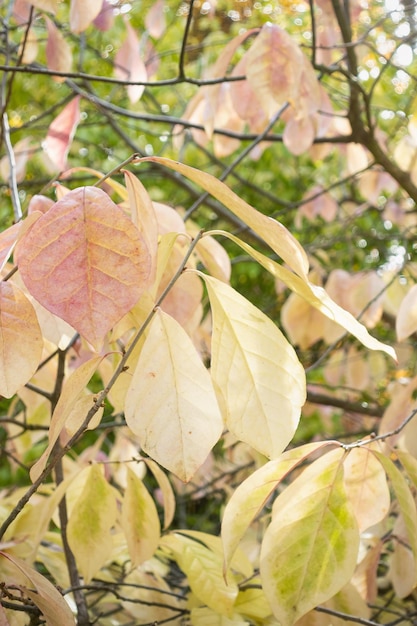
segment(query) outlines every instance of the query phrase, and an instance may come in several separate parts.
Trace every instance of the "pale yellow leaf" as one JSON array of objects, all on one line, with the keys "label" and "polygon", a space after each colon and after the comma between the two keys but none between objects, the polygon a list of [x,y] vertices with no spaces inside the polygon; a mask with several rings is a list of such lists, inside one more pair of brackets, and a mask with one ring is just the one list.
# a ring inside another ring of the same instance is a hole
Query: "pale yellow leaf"
[{"label": "pale yellow leaf", "polygon": [[171,551],[178,565],[187,577],[187,581],[192,591],[199,600],[217,613],[229,617],[233,614],[233,606],[238,594],[238,588],[234,576],[230,572],[227,584],[223,577],[222,567],[223,563],[221,554],[213,551],[199,540],[195,540],[180,533],[172,533],[163,537],[160,546]]},{"label": "pale yellow leaf", "polygon": [[138,626],[145,624],[172,624],[172,626],[180,626],[176,618],[181,608],[185,608],[185,597],[183,602],[176,595],[172,593],[172,589],[167,583],[159,572],[154,568],[146,568],[150,570],[145,572],[145,565],[143,569],[139,568],[133,569],[124,579],[123,599],[121,603],[125,612],[135,618],[134,624]]},{"label": "pale yellow leaf", "polygon": [[[53,413],[49,430],[49,441],[47,447],[39,459],[32,467],[30,471],[31,480],[35,482],[44,469],[49,455],[60,435],[65,425],[67,419],[73,410],[77,402],[98,366],[103,357],[97,356],[85,362],[73,372],[70,376],[64,383],[62,391]],[[90,399],[90,406],[93,407],[93,401]]]},{"label": "pale yellow leaf", "polygon": [[416,585],[416,564],[414,556],[408,544],[408,538],[403,516],[399,515],[395,521],[393,529],[393,549],[389,556],[387,577],[391,580],[396,595],[400,598],[405,598],[411,594]]},{"label": "pale yellow leaf", "polygon": [[[65,424],[60,434],[60,441],[62,445],[65,445],[70,439],[81,427],[88,413],[94,404],[95,400],[95,396],[87,390],[84,390],[77,398],[71,410],[65,419]],[[104,407],[100,407],[88,424],[88,430],[94,430],[100,423],[104,411]]]},{"label": "pale yellow leaf", "polygon": [[204,266],[212,276],[225,282],[229,282],[231,274],[231,261],[225,249],[212,237],[206,234],[198,243],[196,247],[196,252]]},{"label": "pale yellow leaf", "polygon": [[75,626],[75,619],[68,605],[55,586],[39,573],[22,560],[6,552],[0,552],[0,559],[4,558],[8,560],[29,580],[30,584],[29,588],[22,588],[23,593],[28,596],[41,611],[46,621],[47,626],[54,626],[58,623],[62,626]]},{"label": "pale yellow leaf", "polygon": [[396,320],[396,330],[398,341],[403,341],[415,332],[417,331],[417,285],[413,285],[407,293],[401,303],[398,312]]},{"label": "pale yellow leaf", "polygon": [[294,350],[279,329],[269,318],[226,283],[199,273],[204,280],[208,290],[213,319],[211,374],[221,409],[228,428],[237,437],[269,457],[277,457],[289,443],[295,432],[306,395],[304,370]]},{"label": "pale yellow leaf", "polygon": [[250,626],[250,622],[246,620],[240,615],[237,613],[229,617],[219,614],[218,612],[207,607],[195,607],[191,609],[190,615],[191,625],[194,626]]},{"label": "pale yellow leaf", "polygon": [[351,449],[344,463],[345,479],[345,488],[361,532],[383,520],[388,513],[390,505],[390,494],[384,469],[368,447],[364,447]]},{"label": "pale yellow leaf", "polygon": [[35,372],[42,357],[43,341],[36,314],[29,300],[19,288],[10,281],[6,282],[0,282],[0,394],[8,398],[12,397],[20,387],[26,384]]},{"label": "pale yellow leaf", "polygon": [[164,530],[168,528],[174,517],[176,505],[175,495],[172,486],[166,474],[159,466],[159,465],[149,458],[144,458],[144,461],[154,476],[158,484],[161,491],[164,511]]},{"label": "pale yellow leaf", "polygon": [[121,522],[127,542],[129,553],[133,566],[136,567],[152,557],[158,546],[160,535],[160,524],[157,510],[153,499],[146,488],[143,483],[131,469],[127,467],[127,484],[123,500]]},{"label": "pale yellow leaf", "polygon": [[89,469],[83,490],[74,506],[69,519],[67,531],[69,544],[75,557],[78,569],[87,584],[92,578],[110,557],[113,545],[111,531],[117,517],[117,507],[115,493],[105,478],[101,467],[97,464],[93,464]]},{"label": "pale yellow leaf", "polygon": [[157,310],[149,329],[147,337],[139,357],[126,398],[125,405],[126,420],[129,427],[139,438],[142,447],[149,456],[184,481],[188,481],[203,463],[222,433],[223,424],[209,374],[203,364],[190,338],[175,320],[161,310]]},{"label": "pale yellow leaf", "polygon": [[61,1],[62,0],[30,0],[30,4],[42,11],[50,12],[51,13],[55,14]]},{"label": "pale yellow leaf", "polygon": [[103,0],[71,0],[70,11],[70,28],[72,32],[77,34],[83,32],[94,20],[99,14],[102,8]]},{"label": "pale yellow leaf", "polygon": [[159,163],[178,172],[198,184],[247,224],[251,229],[264,239],[267,244],[284,260],[292,270],[302,277],[307,278],[309,264],[307,256],[303,248],[288,230],[279,222],[262,214],[244,201],[214,176],[178,162],[162,157],[146,157],[140,161],[150,161]]},{"label": "pale yellow leaf", "polygon": [[359,545],[359,533],[355,518],[350,508],[343,485],[343,457],[345,452],[340,448],[324,455],[314,462],[279,495],[274,504],[272,521],[265,534],[262,542],[260,572],[264,591],[281,626],[291,626],[310,610],[334,596],[352,577],[357,561]]},{"label": "pale yellow leaf", "polygon": [[295,467],[306,459],[311,453],[334,442],[317,442],[303,445],[283,453],[279,458],[268,462],[250,475],[247,479],[236,488],[225,508],[222,521],[221,534],[224,550],[225,568],[229,567],[231,559],[244,534],[256,516],[260,513],[270,497],[280,483]]}]

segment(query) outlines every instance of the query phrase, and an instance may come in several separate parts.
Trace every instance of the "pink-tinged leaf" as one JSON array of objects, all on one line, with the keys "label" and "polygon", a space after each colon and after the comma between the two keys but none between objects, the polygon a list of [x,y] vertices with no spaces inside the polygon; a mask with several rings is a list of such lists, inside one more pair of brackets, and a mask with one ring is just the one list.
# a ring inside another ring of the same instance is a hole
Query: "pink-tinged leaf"
[{"label": "pink-tinged leaf", "polygon": [[400,305],[396,321],[396,332],[398,341],[403,341],[415,332],[417,331],[417,285],[413,285],[405,296]]},{"label": "pink-tinged leaf", "polygon": [[41,212],[42,214],[47,212],[54,204],[53,200],[45,196],[37,194],[30,199],[27,211],[29,215],[37,211]]},{"label": "pink-tinged leaf", "polygon": [[8,620],[6,612],[2,605],[0,603],[0,626],[11,626],[9,620]]},{"label": "pink-tinged leaf", "polygon": [[165,11],[164,10],[165,4],[165,0],[156,0],[145,16],[145,25],[150,35],[155,39],[159,39],[164,34],[166,27]]},{"label": "pink-tinged leaf", "polygon": [[27,383],[35,372],[42,356],[43,342],[41,333],[34,309],[28,299],[21,290],[10,281],[6,282],[0,282],[0,394],[8,398],[12,397],[20,387]]},{"label": "pink-tinged leaf", "polygon": [[298,119],[294,116],[287,122],[283,136],[283,142],[287,149],[293,154],[297,156],[302,154],[308,150],[312,146],[315,135],[315,126],[312,116],[308,116]]},{"label": "pink-tinged leaf", "polygon": [[281,308],[281,323],[290,340],[294,345],[298,345],[303,351],[318,341],[323,337],[323,327],[324,319],[321,313],[307,301],[295,293],[291,293]]},{"label": "pink-tinged leaf", "polygon": [[223,246],[219,244],[216,240],[207,233],[206,233],[204,237],[199,241],[196,248],[196,252],[204,266],[209,271],[210,275],[225,282],[229,282],[231,274],[231,263],[230,258]]},{"label": "pink-tinged leaf", "polygon": [[99,14],[102,8],[103,0],[88,0],[87,2],[84,0],[71,0],[70,11],[70,29],[72,32],[77,34],[82,32],[87,29],[87,28]]},{"label": "pink-tinged leaf", "polygon": [[[49,431],[49,441],[47,447],[39,459],[32,467],[30,471],[30,477],[33,482],[38,478],[44,469],[50,453],[58,439],[65,425],[67,419],[73,410],[78,400],[82,395],[87,385],[97,368],[103,357],[97,356],[85,362],[73,372],[63,385],[63,389],[52,416]],[[92,400],[89,408],[93,406]],[[85,417],[88,415],[86,411]]]},{"label": "pink-tinged leaf", "polygon": [[[251,132],[261,132],[266,126],[268,122],[268,118],[262,107],[260,102],[250,83],[246,80],[230,82],[230,93],[234,109],[239,116],[248,123]],[[232,76],[245,76],[247,59],[245,54],[232,71]]]},{"label": "pink-tinged leaf", "polygon": [[221,202],[259,235],[263,238],[266,243],[285,261],[292,270],[302,277],[307,278],[309,264],[307,256],[303,248],[288,230],[279,222],[262,214],[244,201],[219,180],[211,175],[173,160],[161,157],[147,157],[140,160],[156,162],[182,174],[199,185],[214,197]]},{"label": "pink-tinged leaf", "polygon": [[[382,435],[397,429],[416,407],[415,392],[417,388],[417,375],[404,385],[399,382],[395,384],[390,393],[391,401],[384,413],[379,425],[378,434]],[[402,434],[398,433],[389,439],[390,446],[394,446]]]},{"label": "pink-tinged leaf", "polygon": [[[194,274],[188,273],[183,273],[168,294],[162,303],[161,308],[170,315],[191,335],[200,321],[200,313],[203,290],[201,282]],[[158,290],[158,295],[162,292],[163,286],[169,281],[170,273],[165,274]],[[179,250],[174,248],[172,257],[177,260],[183,257],[179,254]],[[197,324],[193,323],[197,315]]]},{"label": "pink-tinged leaf", "polygon": [[351,503],[361,533],[370,527],[377,524],[385,518],[388,513],[390,505],[390,494],[384,469],[369,448],[362,447],[351,449],[344,463],[346,492]]},{"label": "pink-tinged leaf", "polygon": [[[127,35],[122,45],[118,51],[115,58],[115,74],[117,78],[130,82],[136,82],[143,83],[148,80],[147,70],[141,54],[141,45],[135,31],[130,24],[126,22]],[[127,92],[129,99],[132,104],[136,103],[141,97],[145,88],[145,85],[127,85]]]},{"label": "pink-tinged leaf", "polygon": [[70,324],[88,341],[96,348],[100,347],[106,334],[135,304],[143,292],[148,279],[151,263],[149,252],[138,230],[120,208],[115,205],[106,193],[96,187],[85,187],[71,191],[36,222],[19,246],[18,263],[23,280],[29,292],[47,309]]},{"label": "pink-tinged leaf", "polygon": [[17,223],[0,233],[0,270],[2,270],[7,262],[13,250],[17,240],[18,233],[21,227],[21,223]]},{"label": "pink-tinged leaf", "polygon": [[[230,93],[230,83],[222,83],[219,95],[219,104],[214,119],[214,127],[221,129],[226,129],[238,133],[244,131],[244,122],[237,114],[232,104]],[[240,140],[219,134],[213,135],[213,145],[215,157],[223,158],[229,155],[240,146]]]},{"label": "pink-tinged leaf", "polygon": [[133,567],[136,567],[152,557],[158,546],[160,535],[160,524],[158,514],[154,500],[143,483],[132,470],[128,466],[127,471],[127,484],[123,500],[122,508],[121,523],[127,542],[129,554]]},{"label": "pink-tinged leaf", "polygon": [[336,216],[338,208],[337,202],[335,200],[329,193],[325,192],[321,186],[317,185],[312,188],[304,198],[296,219],[296,226],[301,225],[301,216],[305,216],[308,220],[313,221],[319,216],[323,218],[327,222],[333,221]]},{"label": "pink-tinged leaf", "polygon": [[[71,48],[61,32],[49,18],[45,17],[48,39],[47,37],[46,53],[47,66],[49,70],[66,73],[71,71],[72,65],[72,55]],[[53,78],[58,82],[62,82],[65,78],[57,76]]]},{"label": "pink-tinged leaf", "polygon": [[22,560],[11,554],[6,552],[0,552],[0,558],[6,559],[14,565],[14,567],[26,577],[30,583],[27,588],[22,585],[19,585],[24,594],[28,596],[41,611],[46,621],[47,626],[55,626],[59,623],[62,626],[75,626],[75,619],[68,605],[55,586],[39,573]]},{"label": "pink-tinged leaf", "polygon": [[[31,137],[25,137],[25,138],[16,143],[13,148],[14,157],[15,161],[14,174],[17,183],[25,179],[27,160],[36,152],[36,148],[31,145],[32,139]],[[10,161],[7,155],[0,160],[0,176],[3,180],[8,181],[10,176]]]},{"label": "pink-tinged leaf", "polygon": [[45,11],[50,13],[55,14],[61,1],[62,0],[31,0],[30,3],[32,5],[38,9],[42,11]]},{"label": "pink-tinged leaf", "polygon": [[114,22],[114,6],[107,0],[103,0],[101,9],[99,13],[93,22],[95,27],[104,32],[109,30],[112,26]]},{"label": "pink-tinged leaf", "polygon": [[66,169],[67,165],[67,158],[80,118],[80,112],[79,105],[80,97],[77,96],[69,102],[61,112],[53,121],[50,126],[43,147],[53,168],[57,171],[62,171]]},{"label": "pink-tinged leaf", "polygon": [[223,424],[209,374],[198,355],[190,338],[176,321],[158,309],[152,322],[133,374],[130,387],[126,396],[125,407],[126,420],[129,427],[139,438],[143,450],[153,459],[184,481],[188,481],[203,463],[222,433]]},{"label": "pink-tinged leaf", "polygon": [[29,22],[29,18],[31,9],[31,6],[35,3],[29,2],[26,0],[15,0],[13,4],[13,17],[19,25],[26,24]]}]

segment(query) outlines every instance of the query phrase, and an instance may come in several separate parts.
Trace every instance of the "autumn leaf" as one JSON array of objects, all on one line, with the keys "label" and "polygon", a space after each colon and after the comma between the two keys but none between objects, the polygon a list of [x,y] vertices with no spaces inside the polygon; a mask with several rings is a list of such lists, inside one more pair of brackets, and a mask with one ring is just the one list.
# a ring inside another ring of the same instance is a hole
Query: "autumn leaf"
[{"label": "autumn leaf", "polygon": [[[71,71],[72,65],[72,54],[70,46],[59,29],[55,25],[51,19],[45,16],[45,24],[46,22],[48,36],[46,48],[46,55],[48,70],[57,71],[61,73],[67,73]],[[61,83],[65,78],[55,75],[54,80]]]},{"label": "autumn leaf", "polygon": [[164,0],[156,0],[146,14],[145,19],[145,25],[150,35],[155,39],[159,39],[164,34],[166,27],[166,19],[164,10],[165,4]]},{"label": "autumn leaf", "polygon": [[[140,52],[140,43],[135,31],[130,24],[126,22],[127,35],[122,45],[116,54],[115,63],[115,75],[121,80],[143,83],[148,80],[147,70]],[[145,85],[128,85],[126,88],[129,99],[132,104],[136,103],[141,97],[145,88]]]},{"label": "autumn leaf", "polygon": [[234,435],[269,457],[277,457],[282,452],[294,435],[305,399],[305,372],[292,347],[278,328],[269,318],[231,287],[219,280],[199,273],[207,286],[213,318],[211,374],[220,406],[227,426]]},{"label": "autumn leaf", "polygon": [[203,364],[189,336],[175,320],[161,310],[157,310],[150,327],[136,366],[129,389],[126,395],[125,408],[126,421],[130,429],[138,436],[144,451],[153,459],[184,481],[188,481],[203,463],[222,433],[223,424],[209,374]]},{"label": "autumn leaf", "polygon": [[102,8],[103,0],[88,0],[88,3],[83,0],[71,0],[70,9],[70,28],[72,32],[77,34],[83,32],[94,20],[99,14]]},{"label": "autumn leaf", "polygon": [[41,333],[35,312],[29,300],[19,288],[10,281],[6,282],[2,281],[0,285],[0,394],[8,398],[12,397],[20,387],[27,383],[35,372],[42,356],[43,342]]},{"label": "autumn leaf", "polygon": [[344,489],[343,478],[343,462],[344,450],[340,448],[324,455],[315,461],[280,494],[274,503],[272,520],[265,533],[261,550],[260,572],[264,591],[271,605],[274,614],[282,626],[291,626],[310,610],[334,596],[352,577],[357,561],[359,545],[359,532]]},{"label": "autumn leaf", "polygon": [[79,101],[81,97],[77,96],[69,102],[61,112],[53,121],[49,127],[43,148],[52,166],[55,170],[62,171],[66,169],[67,165],[67,158],[80,118]]},{"label": "autumn leaf", "polygon": [[415,332],[417,331],[417,285],[413,285],[406,294],[400,305],[396,319],[396,330],[398,341],[403,341]]},{"label": "autumn leaf", "polygon": [[70,192],[37,221],[22,241],[18,251],[18,266],[27,289],[44,307],[70,324],[95,347],[99,349],[105,335],[130,309],[138,300],[147,283],[151,263],[149,253],[140,234],[129,218],[111,200],[105,192],[93,187],[83,187]]}]

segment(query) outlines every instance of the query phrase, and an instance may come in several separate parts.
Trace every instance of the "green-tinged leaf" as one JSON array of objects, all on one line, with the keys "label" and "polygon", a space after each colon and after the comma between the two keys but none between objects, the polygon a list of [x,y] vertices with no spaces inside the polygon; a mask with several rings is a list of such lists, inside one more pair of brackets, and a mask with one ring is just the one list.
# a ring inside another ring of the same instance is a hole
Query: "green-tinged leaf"
[{"label": "green-tinged leaf", "polygon": [[22,290],[11,282],[1,281],[0,286],[0,394],[8,398],[12,397],[20,387],[26,384],[35,372],[42,357],[43,342],[41,332],[34,308]]},{"label": "green-tinged leaf", "polygon": [[159,309],[156,312],[137,363],[125,401],[125,413],[128,426],[139,437],[143,450],[153,459],[184,481],[188,481],[202,464],[221,435],[224,427],[209,374],[203,364],[190,338],[179,324],[170,316]]},{"label": "green-tinged leaf", "polygon": [[213,320],[211,373],[217,396],[227,426],[234,435],[268,457],[277,457],[290,442],[298,425],[300,414],[306,395],[304,370],[294,350],[274,323],[263,313],[230,286],[212,277],[199,273],[206,283],[211,305]]},{"label": "green-tinged leaf", "polygon": [[160,536],[160,524],[157,510],[154,501],[140,479],[128,466],[127,471],[127,484],[123,501],[121,522],[127,542],[129,553],[133,566],[135,567],[152,557],[158,545]]},{"label": "green-tinged leaf", "polygon": [[161,538],[160,547],[170,550],[177,564],[187,577],[187,581],[192,591],[199,600],[220,615],[224,615],[230,618],[233,613],[233,606],[238,594],[238,588],[234,577],[231,573],[226,584],[222,571],[223,561],[220,552],[215,553],[200,541],[191,538],[179,533],[172,533]]},{"label": "green-tinged leaf", "polygon": [[61,626],[74,626],[75,620],[73,615],[68,605],[62,596],[54,586],[43,576],[20,559],[6,552],[0,552],[0,559],[5,558],[15,566],[30,582],[30,588],[19,585],[23,593],[28,596],[41,611],[46,621],[47,626],[56,626],[58,623]]},{"label": "green-tinged leaf", "polygon": [[172,487],[167,475],[165,473],[159,466],[159,465],[149,458],[143,458],[144,461],[152,473],[158,484],[162,494],[164,514],[164,531],[168,528],[174,517],[176,505],[175,495]]},{"label": "green-tinged leaf", "polygon": [[237,613],[232,615],[231,617],[227,617],[207,607],[196,607],[191,610],[190,617],[192,626],[248,626],[251,624]]},{"label": "green-tinged leaf", "polygon": [[88,583],[110,556],[112,551],[112,542],[111,529],[116,520],[117,510],[115,492],[104,477],[102,469],[99,465],[94,464],[89,469],[83,491],[74,506],[68,524],[68,540],[79,570],[84,579]]},{"label": "green-tinged leaf", "polygon": [[243,589],[239,591],[239,594],[235,604],[236,611],[246,617],[256,620],[261,620],[266,618],[271,615],[271,608],[262,588],[261,582],[259,578],[251,578],[246,589],[243,584]]},{"label": "green-tinged leaf", "polygon": [[337,449],[326,454],[311,464],[274,502],[272,521],[264,536],[261,552],[260,572],[264,591],[271,605],[274,614],[283,626],[291,626],[311,609],[335,595],[352,577],[357,561],[359,545],[359,534],[357,524],[345,492],[343,478],[343,449]]},{"label": "green-tinged leaf", "polygon": [[220,234],[232,240],[257,261],[275,277],[283,282],[295,293],[301,297],[331,320],[338,324],[355,337],[367,348],[373,350],[381,350],[397,361],[395,350],[390,346],[381,342],[370,335],[364,325],[359,322],[353,315],[335,303],[323,288],[313,284],[305,277],[301,278],[286,268],[270,259],[253,248],[248,244],[231,234],[224,231],[211,231],[207,234]]},{"label": "green-tinged leaf", "polygon": [[278,485],[293,469],[319,448],[334,444],[330,442],[316,442],[295,448],[284,453],[277,459],[270,461],[251,474],[245,481],[236,488],[225,508],[222,521],[221,534],[224,549],[225,571],[229,567],[231,559],[244,534],[255,517],[259,514]]},{"label": "green-tinged leaf", "polygon": [[[204,544],[217,555],[223,558],[223,545],[220,537],[199,531],[187,530],[182,530],[178,532]],[[237,550],[232,557],[229,564],[234,573],[241,573],[244,577],[249,579],[253,573],[253,567],[250,561],[246,555],[242,550]]]},{"label": "green-tinged leaf", "polygon": [[[49,441],[47,447],[39,459],[32,467],[30,471],[30,477],[33,482],[38,478],[44,469],[51,451],[59,437],[65,426],[66,421],[70,416],[79,399],[84,392],[86,386],[96,370],[103,357],[101,356],[96,356],[83,363],[71,374],[63,386],[62,391],[53,413],[49,430]],[[89,405],[93,406],[92,398]]]},{"label": "green-tinged leaf", "polygon": [[414,557],[415,581],[417,584],[417,513],[415,501],[409,485],[405,476],[398,468],[391,459],[380,452],[375,450],[373,452],[385,470],[389,478],[397,499],[403,518],[408,537],[408,542]]},{"label": "green-tinged leaf", "polygon": [[417,486],[417,459],[409,452],[405,450],[396,450],[396,454],[402,465],[413,483],[416,488]]},{"label": "green-tinged leaf", "polygon": [[200,186],[223,204],[243,221],[269,245],[296,273],[305,278],[307,277],[309,265],[307,256],[303,248],[290,232],[280,223],[274,219],[266,216],[259,212],[234,193],[230,188],[213,176],[199,170],[175,161],[161,157],[147,157],[140,160],[156,162],[182,174]]}]

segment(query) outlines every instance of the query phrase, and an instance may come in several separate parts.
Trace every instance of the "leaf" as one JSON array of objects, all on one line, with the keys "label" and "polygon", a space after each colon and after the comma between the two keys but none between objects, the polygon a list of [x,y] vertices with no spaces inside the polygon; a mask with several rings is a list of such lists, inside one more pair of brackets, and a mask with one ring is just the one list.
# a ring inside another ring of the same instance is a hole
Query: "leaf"
[{"label": "leaf", "polygon": [[164,0],[156,0],[146,14],[145,19],[145,24],[146,28],[151,36],[155,39],[161,38],[165,31],[166,27],[166,20],[164,10],[165,4]]},{"label": "leaf", "polygon": [[264,591],[281,626],[292,626],[296,620],[318,605],[334,596],[352,577],[356,564],[359,546],[359,532],[344,489],[342,460],[345,453],[341,448],[328,453],[314,462],[275,500],[272,521],[264,536],[261,551],[260,572]]},{"label": "leaf", "polygon": [[138,360],[126,398],[125,407],[126,422],[131,430],[139,437],[143,450],[153,459],[184,481],[188,481],[203,463],[222,433],[223,425],[210,377],[188,335],[176,321],[158,308],[150,326],[148,334]]},{"label": "leaf", "polygon": [[400,305],[396,319],[396,332],[398,341],[403,341],[415,332],[417,331],[417,285],[413,285],[406,294]]},{"label": "leaf", "polygon": [[30,4],[42,11],[50,12],[51,13],[55,14],[57,10],[61,0],[30,0]]},{"label": "leaf", "polygon": [[[70,415],[88,383],[96,370],[103,357],[97,356],[83,363],[75,370],[64,384],[60,396],[53,413],[49,430],[49,441],[47,447],[39,459],[32,467],[30,471],[31,480],[35,482],[39,477],[46,465],[47,460],[65,425],[67,419]],[[90,399],[90,406],[92,409],[93,403]],[[87,413],[83,416],[86,417]]]},{"label": "leaf", "polygon": [[228,578],[228,584],[224,580],[222,572],[222,560],[221,555],[214,552],[201,542],[179,533],[172,533],[163,537],[161,541],[161,547],[170,549],[178,565],[187,577],[187,581],[192,591],[199,600],[217,613],[230,617],[233,612],[233,606],[238,593],[237,585],[232,574]]},{"label": "leaf", "polygon": [[78,568],[86,583],[90,582],[92,578],[110,557],[113,545],[111,531],[116,519],[117,511],[115,493],[103,475],[102,468],[96,463],[87,468],[85,484],[82,493],[74,505],[69,519],[67,528],[69,545],[75,557]]},{"label": "leaf", "polygon": [[161,491],[163,501],[164,515],[164,531],[168,528],[174,518],[176,503],[175,496],[170,482],[167,476],[153,460],[149,458],[144,458],[144,462],[151,471]]},{"label": "leaf", "polygon": [[103,0],[88,0],[88,3],[84,0],[71,0],[70,9],[70,31],[77,34],[84,31],[94,20],[99,14],[102,8]]},{"label": "leaf", "polygon": [[160,526],[158,514],[154,501],[143,483],[130,468],[127,468],[127,485],[123,501],[121,522],[127,542],[129,553],[133,566],[136,567],[152,557],[158,546],[160,535]]},{"label": "leaf", "polygon": [[69,192],[38,220],[22,241],[18,251],[18,266],[28,291],[47,309],[70,324],[88,341],[96,348],[100,346],[106,333],[123,317],[138,300],[146,285],[151,263],[149,253],[140,234],[123,211],[114,204],[105,192],[93,187],[84,187]]},{"label": "leaf", "polygon": [[21,223],[16,223],[11,226],[0,233],[0,270],[2,270],[7,262],[15,246],[18,234],[21,227]]},{"label": "leaf", "polygon": [[359,528],[361,532],[383,520],[388,513],[390,505],[390,494],[384,470],[379,462],[368,447],[351,448],[344,463],[345,477],[345,486],[348,497],[352,505]]},{"label": "leaf", "polygon": [[[61,32],[55,25],[52,20],[45,16],[45,20],[48,35],[46,47],[46,54],[47,66],[49,70],[64,73],[70,72],[72,68],[72,54],[71,49]],[[60,76],[56,76],[52,78],[57,82],[62,82],[66,79]],[[79,101],[79,95],[75,98]]]},{"label": "leaf", "polygon": [[195,607],[191,609],[190,616],[192,626],[250,626],[249,622],[245,620],[242,616],[236,613],[232,614],[230,618],[220,614],[218,612],[207,607]]},{"label": "leaf", "polygon": [[268,462],[253,473],[236,488],[225,508],[222,521],[221,533],[224,549],[225,571],[229,567],[231,559],[241,539],[251,523],[261,511],[279,484],[288,474],[311,454],[322,447],[333,444],[332,442],[318,442],[307,444],[285,452],[278,458]]},{"label": "leaf", "polygon": [[67,158],[80,118],[79,101],[81,97],[77,96],[70,101],[53,121],[50,126],[43,147],[53,167],[57,171],[62,171],[66,169],[67,165]]},{"label": "leaf", "polygon": [[307,279],[302,279],[286,268],[276,263],[241,240],[233,235],[224,231],[210,231],[210,234],[221,234],[235,242],[274,276],[283,282],[293,291],[320,311],[328,318],[341,326],[355,337],[367,348],[373,350],[381,350],[397,361],[395,350],[391,347],[379,341],[370,335],[365,327],[347,311],[335,303],[323,288],[313,284]]},{"label": "leaf", "polygon": [[31,584],[31,589],[19,585],[23,592],[38,606],[46,620],[47,626],[54,626],[58,623],[63,626],[75,626],[75,619],[68,605],[62,596],[55,587],[43,576],[20,559],[6,552],[0,552],[0,557],[4,558],[11,562],[18,570],[24,574]]},{"label": "leaf", "polygon": [[0,394],[8,398],[12,397],[18,389],[27,383],[36,371],[42,356],[43,342],[41,333],[35,312],[29,300],[19,288],[10,281],[6,282],[2,281],[0,285]]},{"label": "leaf", "polygon": [[207,286],[213,318],[211,374],[221,410],[228,428],[238,439],[247,443],[268,457],[277,457],[292,439],[298,424],[301,408],[305,401],[306,394],[304,370],[294,350],[274,323],[258,309],[228,285],[214,278],[198,273]]},{"label": "leaf", "polygon": [[147,161],[156,162],[182,174],[199,185],[224,205],[242,220],[268,244],[284,261],[295,272],[306,280],[309,266],[307,256],[303,248],[288,230],[279,222],[262,214],[244,201],[214,176],[172,160],[161,157],[144,157],[141,162]]},{"label": "leaf", "polygon": [[[131,82],[146,83],[148,77],[146,67],[140,53],[140,44],[136,33],[130,24],[126,22],[127,35],[122,45],[118,51],[115,58],[115,74],[117,78]],[[143,85],[127,85],[127,92],[129,99],[132,104],[138,102],[144,92],[145,86]]]},{"label": "leaf", "polygon": [[1,604],[0,605],[0,626],[10,626],[10,623],[7,617],[6,611],[5,610]]}]

